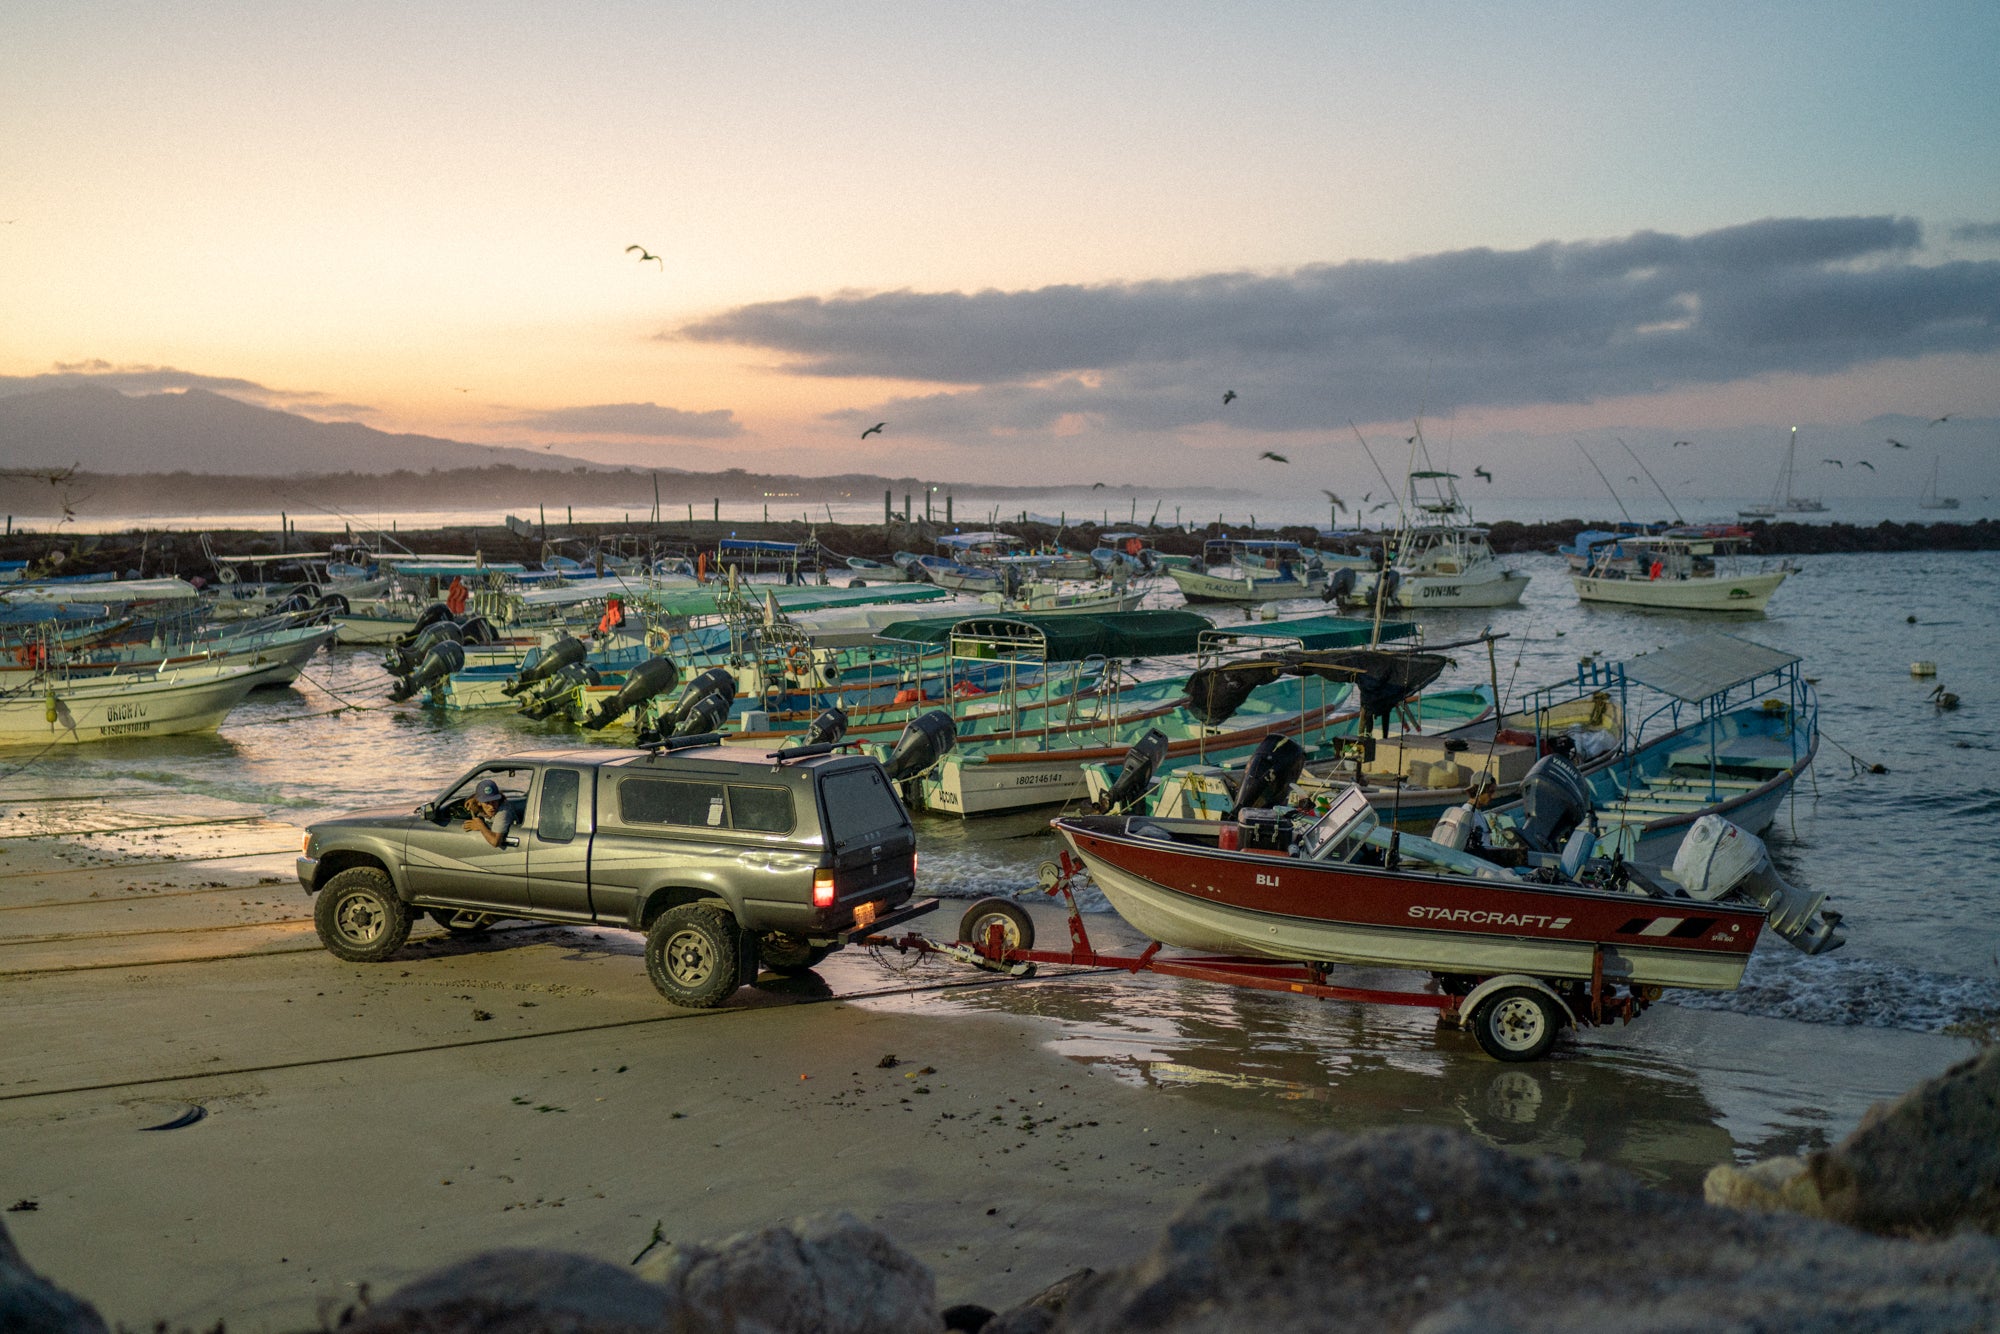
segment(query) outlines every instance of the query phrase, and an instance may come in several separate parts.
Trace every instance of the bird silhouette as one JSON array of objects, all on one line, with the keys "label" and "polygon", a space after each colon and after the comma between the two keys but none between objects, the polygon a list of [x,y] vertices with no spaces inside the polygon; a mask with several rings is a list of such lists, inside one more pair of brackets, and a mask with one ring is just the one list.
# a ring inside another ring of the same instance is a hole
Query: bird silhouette
[{"label": "bird silhouette", "polygon": [[634,244],[626,247],[626,253],[639,252],[639,262],[656,262],[663,273],[664,263],[660,257],[651,253],[642,246]]},{"label": "bird silhouette", "polygon": [[1372,500],[1372,491],[1365,493],[1362,499],[1362,503],[1366,504]]},{"label": "bird silhouette", "polygon": [[1346,502],[1335,493],[1330,490],[1323,489],[1323,493],[1328,499],[1336,512],[1350,508]]},{"label": "bird silhouette", "polygon": [[1640,479],[1635,475],[1628,475],[1628,481],[1637,484]]},{"label": "bird silhouette", "polygon": [[1288,463],[1289,459],[1284,455],[1271,451],[1266,451],[1260,452],[1259,459],[1266,459],[1282,463]]},{"label": "bird silhouette", "polygon": [[1687,440],[1677,440],[1672,443],[1672,447],[1686,447],[1691,446],[1692,442]]},{"label": "bird silhouette", "polygon": [[544,446],[545,451],[552,450],[554,445],[551,443]]},{"label": "bird silhouette", "polygon": [[1959,698],[1956,694],[1946,691],[1942,683],[1934,688],[1929,697],[1933,700],[1937,709],[1941,711],[1955,710],[1959,704]]},{"label": "bird silhouette", "polygon": [[1222,401],[1225,407],[1238,397],[1234,389],[1225,391],[1222,397]]},{"label": "bird silhouette", "polygon": [[1414,445],[1417,441],[1419,437],[1415,435],[1405,438],[1405,443]]},{"label": "bird silhouette", "polygon": [[886,422],[880,422],[862,432],[860,438],[865,439],[872,435],[880,433],[886,425]]},{"label": "bird silhouette", "polygon": [[1910,446],[1892,438],[1888,438],[1886,442],[1896,449],[1909,449]]},{"label": "bird silhouette", "polygon": [[1091,489],[1104,489],[1108,485],[1102,482],[1098,482],[1093,484]]},{"label": "bird silhouette", "polygon": [[1822,465],[1829,464],[1844,469],[1844,465],[1841,460],[1828,458],[1822,458]]},{"label": "bird silhouette", "polygon": [[1491,473],[1482,466],[1475,466],[1473,470],[1474,475],[1489,484],[1492,482],[1493,478]]},{"label": "bird silhouette", "polygon": [[455,387],[456,392],[464,393],[468,393],[470,392],[469,388]]},{"label": "bird silhouette", "polygon": [[1859,460],[1856,465],[1866,468],[1871,471],[1875,471],[1875,465],[1865,460]]},{"label": "bird silhouette", "polygon": [[1948,422],[1954,414],[1945,414],[1931,421],[1929,425],[1934,426],[1939,424],[1943,424]]},{"label": "bird silhouette", "polygon": [[1382,502],[1378,502],[1371,507],[1369,512],[1374,513],[1388,507],[1391,502],[1386,500]]}]

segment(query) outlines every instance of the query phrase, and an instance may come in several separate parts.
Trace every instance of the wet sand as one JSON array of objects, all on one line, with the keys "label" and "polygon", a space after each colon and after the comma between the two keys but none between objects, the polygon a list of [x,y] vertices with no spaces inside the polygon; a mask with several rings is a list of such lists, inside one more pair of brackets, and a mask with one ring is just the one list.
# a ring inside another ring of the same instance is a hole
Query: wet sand
[{"label": "wet sand", "polygon": [[[1940,1071],[1971,1049],[1956,1039],[1657,1007],[1632,1027],[1593,1031],[1535,1066],[1500,1066],[1427,1015],[1108,974],[1006,981],[942,964],[851,950],[803,981],[769,978],[720,1013],[668,1007],[646,982],[637,938],[625,932],[502,927],[481,938],[448,938],[427,925],[391,963],[347,965],[320,950],[290,866],[299,833],[251,808],[205,806],[203,820],[145,801],[9,806],[0,845],[0,1195],[37,1204],[5,1218],[27,1261],[119,1322],[294,1330],[434,1266],[492,1246],[546,1246],[629,1262],[654,1233],[703,1240],[834,1207],[877,1223],[937,1272],[941,1299],[1007,1306],[1074,1268],[1135,1259],[1173,1209],[1237,1157],[1321,1129],[1412,1123],[1456,1125],[1499,1145],[1621,1164],[1655,1183],[1693,1192],[1709,1166],[1838,1140],[1872,1102]],[[193,1106],[208,1114],[181,1129],[141,1133]],[[1065,938],[1059,913],[1036,908],[1045,941]],[[1091,917],[1099,945],[1121,943],[1116,919]],[[956,922],[950,903],[924,926],[946,935]]]}]

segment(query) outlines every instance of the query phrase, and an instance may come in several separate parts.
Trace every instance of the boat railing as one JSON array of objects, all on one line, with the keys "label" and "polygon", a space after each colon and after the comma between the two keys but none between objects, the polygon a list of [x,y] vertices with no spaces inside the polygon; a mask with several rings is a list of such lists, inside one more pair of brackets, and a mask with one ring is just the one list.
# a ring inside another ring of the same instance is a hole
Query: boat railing
[{"label": "boat railing", "polygon": [[1686,728],[1704,724],[1710,800],[1719,799],[1724,755],[1723,719],[1759,696],[1779,696],[1770,712],[1783,715],[1791,765],[1795,768],[1810,754],[1818,728],[1818,705],[1816,693],[1796,660],[1737,682],[1702,699],[1691,701],[1669,696],[1666,701],[1639,719],[1618,770],[1628,787],[1637,779],[1637,756],[1650,743],[1646,735],[1655,723],[1661,724],[1654,740],[1664,739]]}]

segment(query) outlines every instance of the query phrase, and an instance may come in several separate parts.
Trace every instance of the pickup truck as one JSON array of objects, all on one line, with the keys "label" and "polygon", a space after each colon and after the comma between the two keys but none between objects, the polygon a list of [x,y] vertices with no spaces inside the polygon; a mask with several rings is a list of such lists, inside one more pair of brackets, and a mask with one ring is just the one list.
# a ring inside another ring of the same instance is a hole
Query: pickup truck
[{"label": "pickup truck", "polygon": [[[451,932],[476,931],[499,919],[609,926],[645,934],[648,977],[669,1001],[700,1008],[720,1006],[762,966],[786,973],[807,971],[851,938],[929,912],[937,900],[915,900],[916,838],[907,813],[879,762],[822,745],[771,753],[721,745],[712,734],[639,750],[585,749],[520,754],[482,761],[419,807],[364,812],[310,825],[296,871],[315,904],[317,933],[330,953],[355,963],[386,960],[402,948],[417,917],[426,912]],[[473,792],[484,780],[497,784],[515,819],[499,847],[464,826]]]}]

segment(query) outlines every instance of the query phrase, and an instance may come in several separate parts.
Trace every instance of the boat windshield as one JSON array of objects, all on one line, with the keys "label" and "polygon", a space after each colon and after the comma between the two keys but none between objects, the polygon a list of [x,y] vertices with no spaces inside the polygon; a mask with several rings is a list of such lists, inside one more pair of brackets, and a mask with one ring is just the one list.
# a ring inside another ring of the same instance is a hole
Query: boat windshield
[{"label": "boat windshield", "polygon": [[1303,860],[1348,861],[1365,844],[1369,835],[1379,825],[1379,819],[1361,788],[1349,786],[1326,813],[1306,829],[1299,839],[1299,855]]}]

